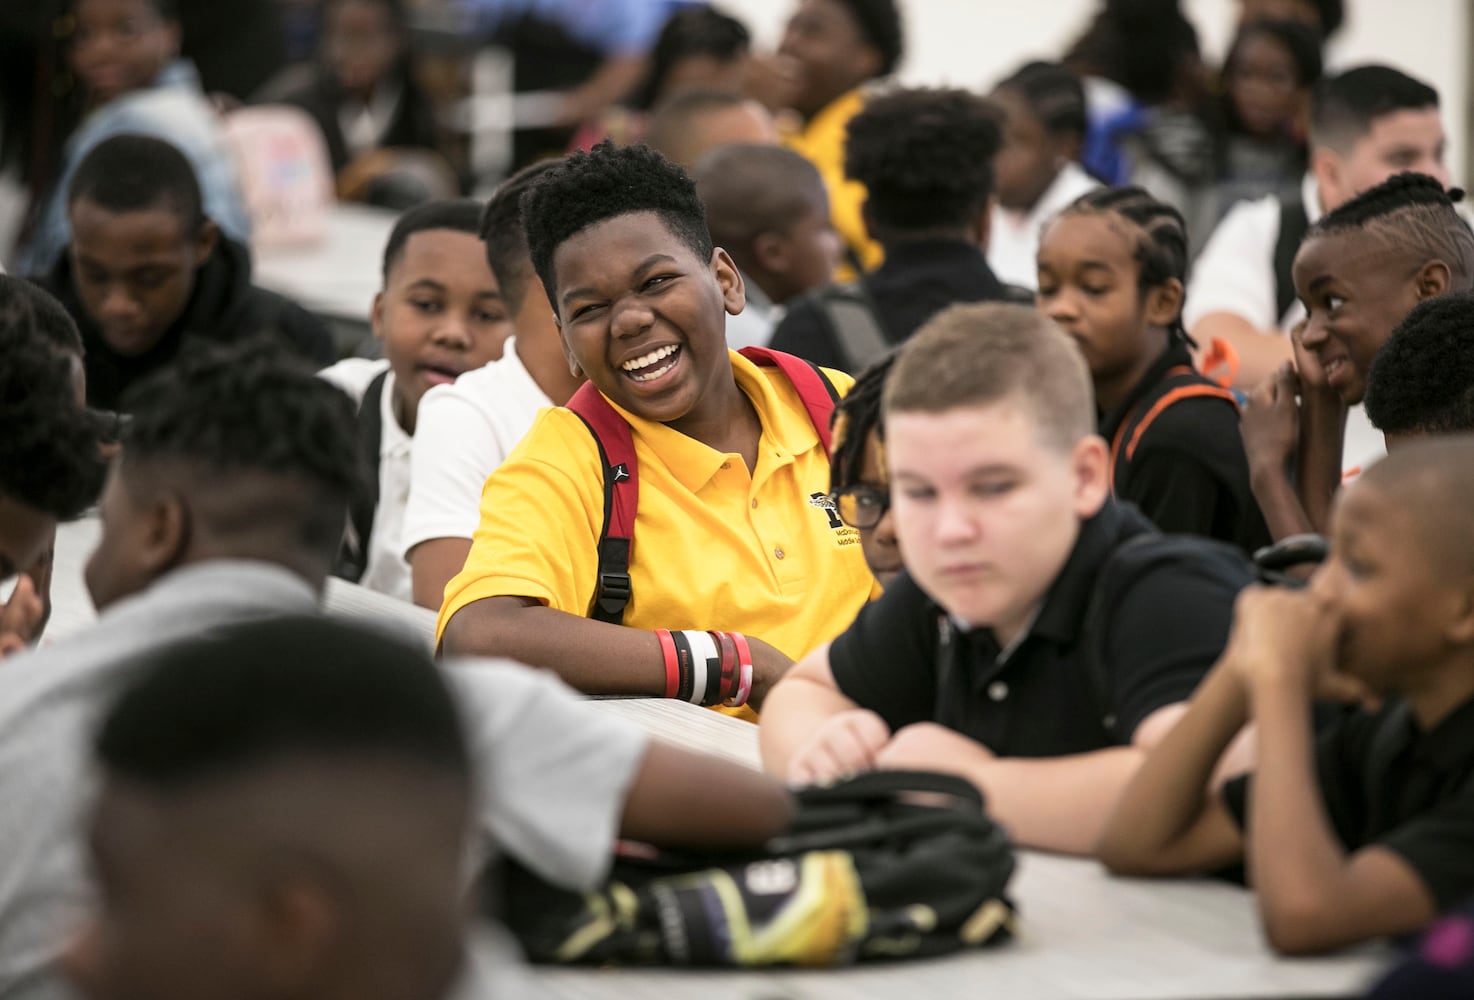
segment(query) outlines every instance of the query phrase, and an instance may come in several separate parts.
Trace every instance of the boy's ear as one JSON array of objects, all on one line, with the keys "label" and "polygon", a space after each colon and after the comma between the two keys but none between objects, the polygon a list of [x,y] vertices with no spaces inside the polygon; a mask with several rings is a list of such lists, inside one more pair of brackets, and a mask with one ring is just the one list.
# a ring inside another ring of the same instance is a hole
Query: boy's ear
[{"label": "boy's ear", "polygon": [[785,274],[791,266],[791,243],[786,234],[773,230],[766,230],[754,236],[751,245],[752,255],[760,268],[774,274]]},{"label": "boy's ear", "polygon": [[558,331],[559,339],[570,374],[576,378],[582,378],[586,376],[576,358],[571,346],[570,340],[563,328],[560,317],[554,309],[551,314],[553,323]]},{"label": "boy's ear", "polygon": [[183,561],[191,543],[192,520],[188,506],[183,497],[172,488],[162,487],[148,501],[140,530],[142,534],[137,549],[140,555],[141,568],[151,580],[163,575]]},{"label": "boy's ear", "polygon": [[736,315],[742,312],[746,302],[744,281],[735,263],[725,249],[717,247],[713,250],[710,265],[714,276],[722,293],[725,310],[728,315]]},{"label": "boy's ear", "polygon": [[193,267],[197,270],[205,264],[214,251],[220,239],[220,232],[216,222],[206,217],[200,223],[195,236],[194,260]]},{"label": "boy's ear", "polygon": [[385,318],[386,306],[384,292],[381,290],[375,294],[371,309],[371,327],[372,335],[377,339],[384,340],[385,332]]},{"label": "boy's ear", "polygon": [[969,222],[968,237],[985,255],[988,251],[990,238],[992,211],[996,201],[996,196],[990,195],[986,201]]},{"label": "boy's ear", "polygon": [[1353,196],[1353,192],[1346,190],[1342,181],[1343,163],[1339,154],[1329,148],[1312,146],[1309,168],[1317,183],[1322,207],[1328,212]]},{"label": "boy's ear", "polygon": [[1074,511],[1081,520],[1094,516],[1104,504],[1110,492],[1109,475],[1110,454],[1106,442],[1098,434],[1089,434],[1075,444],[1072,457],[1074,477]]},{"label": "boy's ear", "polygon": [[273,989],[283,995],[299,992],[323,974],[319,966],[325,957],[334,953],[342,930],[341,914],[332,889],[313,874],[306,876],[293,870],[277,873],[251,900],[252,911],[241,915],[252,923],[249,933],[256,939],[258,959],[263,963],[262,973]]},{"label": "boy's ear", "polygon": [[1149,289],[1146,304],[1145,317],[1150,326],[1165,327],[1177,319],[1181,312],[1185,295],[1185,290],[1182,282],[1174,278]]},{"label": "boy's ear", "polygon": [[1436,259],[1425,263],[1416,276],[1417,297],[1419,301],[1439,296],[1448,291],[1452,284],[1451,270],[1445,262]]}]

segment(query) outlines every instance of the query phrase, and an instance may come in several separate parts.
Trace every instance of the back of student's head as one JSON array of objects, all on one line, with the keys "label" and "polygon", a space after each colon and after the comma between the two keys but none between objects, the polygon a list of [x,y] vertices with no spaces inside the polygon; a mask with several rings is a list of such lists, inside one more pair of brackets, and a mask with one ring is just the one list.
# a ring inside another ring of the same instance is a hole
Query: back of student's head
[{"label": "back of student's head", "polygon": [[64,310],[50,296],[21,279],[0,274],[0,428],[0,495],[52,518],[63,521],[77,516],[99,496],[104,470],[98,456],[96,430],[77,398],[72,375],[74,360],[81,352],[80,339]]},{"label": "back of student's head", "polygon": [[1400,71],[1384,65],[1363,65],[1321,79],[1314,89],[1312,99],[1311,138],[1316,146],[1326,146],[1346,156],[1358,140],[1368,132],[1377,118],[1400,111],[1436,110],[1439,106],[1439,95],[1433,87]]},{"label": "back of student's head", "polygon": [[1088,125],[1087,106],[1083,83],[1078,75],[1062,64],[1036,60],[1027,63],[997,84],[994,90],[1015,92],[1021,96],[1047,131],[1057,135],[1070,136],[1083,141]]},{"label": "back of student's head", "polygon": [[713,247],[703,208],[694,186],[686,172],[649,147],[641,145],[618,147],[605,140],[586,153],[575,152],[537,178],[522,197],[522,216],[534,268],[542,281],[556,312],[556,283],[552,259],[563,242],[589,228],[615,218],[636,213],[653,213],[678,243],[704,263],[711,258]]},{"label": "back of student's head", "polygon": [[1387,436],[1389,447],[1413,437],[1474,432],[1474,339],[1474,293],[1463,291],[1433,297],[1417,305],[1395,329],[1377,354],[1370,370],[1364,402],[1370,422]]},{"label": "back of student's head", "polygon": [[722,145],[740,142],[777,142],[777,133],[770,113],[758,103],[733,90],[704,88],[684,90],[661,102],[655,109],[649,121],[645,143],[666,158],[689,169],[707,152]]},{"label": "back of student's head", "polygon": [[163,207],[178,215],[185,233],[192,233],[203,219],[202,199],[198,179],[188,159],[173,145],[151,136],[124,134],[111,137],[98,144],[80,162],[68,188],[67,199],[69,207],[83,198],[114,215]]},{"label": "back of student's head", "polygon": [[747,246],[761,232],[786,231],[802,214],[826,203],[824,183],[816,168],[804,157],[781,146],[745,143],[722,146],[701,157],[693,172],[697,192],[705,209],[709,230],[715,243],[735,252]]},{"label": "back of student's head", "polygon": [[1144,105],[1159,105],[1179,95],[1187,68],[1198,61],[1200,52],[1196,30],[1182,11],[1179,0],[1104,0],[1093,21],[1067,54],[1064,61],[1083,75],[1099,76],[1118,84]]},{"label": "back of student's head", "polygon": [[338,551],[350,496],[363,481],[354,411],[346,396],[264,340],[220,349],[198,348],[136,387],[127,397],[132,420],[123,434],[121,474],[134,489],[159,487],[178,490],[189,497],[192,542],[216,554],[283,562],[311,574],[326,573]]},{"label": "back of student's head", "polygon": [[873,98],[849,121],[845,155],[845,175],[864,184],[868,193],[865,213],[876,227],[890,232],[966,228],[984,211],[993,192],[993,161],[1002,141],[997,112],[984,98],[963,89],[899,89]]},{"label": "back of student's head", "polygon": [[1029,306],[991,303],[954,305],[935,316],[904,344],[885,382],[882,405],[886,420],[899,413],[939,414],[963,408],[983,408],[1006,402],[1022,403],[1032,419],[1041,444],[1066,452],[1095,430],[1094,398],[1090,373],[1076,344],[1053,322]]},{"label": "back of student's head", "polygon": [[[235,625],[149,653],[103,720],[93,746],[103,779],[88,838],[104,872],[95,913],[68,954],[67,971],[105,996],[125,981],[140,995],[204,995],[229,975],[237,995],[439,996],[454,976],[465,924],[461,872],[471,794],[469,758],[456,706],[425,649],[325,618],[284,618]],[[288,903],[317,917],[310,934],[280,913]],[[245,925],[272,928],[271,934],[230,933]],[[167,936],[183,920],[191,927],[184,939]],[[125,897],[110,887],[130,885]]]},{"label": "back of student's head", "polygon": [[450,230],[479,236],[483,207],[476,199],[461,198],[429,201],[409,209],[399,216],[387,240],[382,259],[382,274],[385,282],[409,238],[419,232],[435,230]]},{"label": "back of student's head", "polygon": [[668,95],[672,85],[682,82],[679,78],[683,63],[689,66],[692,61],[705,60],[720,66],[737,66],[750,52],[751,34],[740,20],[714,7],[702,5],[680,9],[668,18],[650,54],[650,66],[645,80],[629,101],[631,108],[648,111]]},{"label": "back of student's head", "polygon": [[488,264],[497,280],[503,296],[515,314],[522,309],[534,274],[529,251],[528,236],[523,222],[521,204],[523,195],[536,180],[559,163],[557,159],[538,161],[522,169],[499,184],[485,205],[479,224],[479,234],[485,245]]},{"label": "back of student's head", "polygon": [[1354,233],[1372,250],[1393,254],[1420,264],[1437,259],[1448,266],[1451,290],[1463,290],[1474,287],[1474,235],[1454,207],[1463,193],[1446,191],[1437,179],[1416,173],[1401,173],[1392,177],[1329,212],[1310,228],[1305,239]]},{"label": "back of student's head", "polygon": [[1404,515],[1417,549],[1409,551],[1405,543],[1391,556],[1415,568],[1416,574],[1425,575],[1438,571],[1467,579],[1474,577],[1474,506],[1467,501],[1474,492],[1474,434],[1450,432],[1407,441],[1369,468],[1342,493],[1343,507],[1352,491],[1369,490],[1379,491],[1396,511]]}]

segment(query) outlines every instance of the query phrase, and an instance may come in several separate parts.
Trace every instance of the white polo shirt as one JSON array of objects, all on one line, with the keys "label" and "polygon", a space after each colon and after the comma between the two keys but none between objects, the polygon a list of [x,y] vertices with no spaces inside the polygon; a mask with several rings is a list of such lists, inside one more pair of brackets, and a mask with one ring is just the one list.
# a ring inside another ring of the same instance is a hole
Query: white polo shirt
[{"label": "white polo shirt", "polygon": [[319,375],[348,394],[356,404],[360,403],[370,383],[382,372],[387,372],[380,401],[379,496],[368,547],[368,559],[360,584],[371,589],[407,601],[413,600],[410,571],[399,544],[410,485],[411,436],[404,431],[393,413],[395,378],[386,359],[348,358],[322,370]]},{"label": "white polo shirt", "polygon": [[1069,162],[1058,174],[1032,209],[1027,214],[1006,209],[995,203],[991,212],[987,263],[999,281],[1030,289],[1037,289],[1037,253],[1043,226],[1058,212],[1082,195],[1101,186],[1075,162]]},{"label": "white polo shirt", "polygon": [[507,342],[503,358],[459,377],[453,385],[434,387],[422,397],[417,416],[417,430],[409,462],[406,505],[396,545],[401,564],[409,550],[422,542],[437,538],[472,538],[480,521],[480,505],[484,483],[531,427],[539,411],[555,405],[537,385],[517,355],[515,337]]}]

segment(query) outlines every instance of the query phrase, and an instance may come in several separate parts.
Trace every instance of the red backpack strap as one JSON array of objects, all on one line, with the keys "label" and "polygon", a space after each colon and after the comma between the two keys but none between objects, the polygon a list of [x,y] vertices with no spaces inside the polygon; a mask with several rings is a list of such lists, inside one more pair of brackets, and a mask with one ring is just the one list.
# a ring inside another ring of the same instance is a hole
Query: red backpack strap
[{"label": "red backpack strap", "polygon": [[840,396],[826,375],[814,364],[797,356],[761,347],[741,348],[738,353],[759,366],[776,367],[782,371],[797,392],[827,454],[831,452],[831,418]]},{"label": "red backpack strap", "polygon": [[629,570],[635,516],[638,504],[639,475],[630,426],[593,385],[585,382],[565,405],[587,425],[597,445],[603,470],[604,515],[598,550],[598,577],[588,616],[597,621],[620,624],[632,592]]},{"label": "red backpack strap", "polygon": [[1188,398],[1206,397],[1223,399],[1237,410],[1239,405],[1237,397],[1229,390],[1212,383],[1187,365],[1171,368],[1165,375],[1166,380],[1190,378],[1187,382],[1172,388],[1161,395],[1144,411],[1139,408],[1126,418],[1118,428],[1111,443],[1110,456],[1110,485],[1113,496],[1115,491],[1114,483],[1117,466],[1123,455],[1126,462],[1130,463],[1146,431],[1157,418],[1174,404]]}]

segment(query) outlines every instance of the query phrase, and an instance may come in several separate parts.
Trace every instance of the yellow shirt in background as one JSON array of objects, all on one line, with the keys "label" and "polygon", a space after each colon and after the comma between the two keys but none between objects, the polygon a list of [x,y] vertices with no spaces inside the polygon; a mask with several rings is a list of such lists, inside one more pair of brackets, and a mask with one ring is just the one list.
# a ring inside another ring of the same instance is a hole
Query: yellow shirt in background
[{"label": "yellow shirt in background", "polygon": [[[755,473],[751,477],[740,455],[721,453],[662,424],[643,420],[615,407],[631,426],[639,473],[639,494],[630,565],[632,594],[622,622],[629,627],[737,631],[764,640],[795,660],[841,632],[878,589],[863,558],[858,534],[816,501],[828,491],[829,460],[802,402],[782,371],[756,365],[732,351],[730,357],[737,383],[753,403],[763,427]],[[576,415],[563,407],[543,411],[524,439],[485,484],[478,527],[463,571],[449,582],[437,625],[437,643],[452,616],[471,602],[496,596],[525,596],[565,612],[587,617],[597,575],[597,546],[603,523],[603,474],[595,439]],[[841,394],[853,384],[849,375],[825,370]]]},{"label": "yellow shirt in background", "polygon": [[[868,194],[863,184],[846,179],[844,168],[846,132],[850,119],[862,109],[865,100],[861,89],[857,88],[830,103],[811,119],[802,130],[784,137],[784,144],[810,161],[818,170],[828,190],[832,224],[868,273],[883,261],[883,251],[878,243],[869,238],[861,210]],[[859,277],[845,260],[836,273],[837,280],[848,281]]]}]

